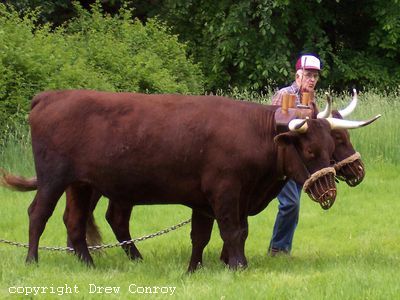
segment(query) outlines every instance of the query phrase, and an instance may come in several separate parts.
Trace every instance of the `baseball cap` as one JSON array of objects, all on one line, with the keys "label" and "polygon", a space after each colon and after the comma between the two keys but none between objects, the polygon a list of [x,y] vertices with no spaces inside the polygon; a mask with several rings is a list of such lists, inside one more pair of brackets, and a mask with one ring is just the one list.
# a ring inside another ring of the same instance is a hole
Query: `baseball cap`
[{"label": "baseball cap", "polygon": [[312,54],[307,54],[303,55],[297,60],[296,65],[296,71],[300,69],[304,69],[317,70],[321,70],[321,63],[319,58]]}]

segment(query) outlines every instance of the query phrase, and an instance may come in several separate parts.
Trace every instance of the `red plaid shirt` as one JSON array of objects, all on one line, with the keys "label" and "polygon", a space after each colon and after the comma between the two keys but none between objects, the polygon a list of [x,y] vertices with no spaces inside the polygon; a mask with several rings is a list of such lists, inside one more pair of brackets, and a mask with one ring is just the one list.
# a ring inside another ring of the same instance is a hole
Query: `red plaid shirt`
[{"label": "red plaid shirt", "polygon": [[300,94],[298,84],[297,86],[296,82],[293,82],[291,86],[285,87],[276,92],[274,96],[272,98],[272,105],[280,105],[282,104],[282,100],[283,94],[287,93],[292,94],[296,94],[296,105],[300,104]]}]

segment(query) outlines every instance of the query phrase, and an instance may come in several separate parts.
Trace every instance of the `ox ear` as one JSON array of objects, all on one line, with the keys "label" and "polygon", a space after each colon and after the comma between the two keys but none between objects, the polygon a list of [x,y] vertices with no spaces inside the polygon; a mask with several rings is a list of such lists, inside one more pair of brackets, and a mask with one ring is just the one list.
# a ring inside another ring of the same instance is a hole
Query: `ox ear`
[{"label": "ox ear", "polygon": [[285,132],[287,133],[282,133],[277,135],[274,139],[274,143],[279,146],[283,147],[291,145],[296,141],[297,135],[295,135],[290,132]]}]

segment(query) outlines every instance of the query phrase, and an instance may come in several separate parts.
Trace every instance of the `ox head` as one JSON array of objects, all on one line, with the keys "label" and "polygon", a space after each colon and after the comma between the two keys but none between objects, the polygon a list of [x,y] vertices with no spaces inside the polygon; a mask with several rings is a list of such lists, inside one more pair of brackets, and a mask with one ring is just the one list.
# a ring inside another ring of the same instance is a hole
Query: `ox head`
[{"label": "ox head", "polygon": [[278,146],[278,162],[280,165],[280,172],[304,186],[305,191],[308,193],[312,200],[319,202],[323,209],[327,209],[331,207],[335,200],[336,196],[336,187],[334,178],[335,174],[335,170],[331,165],[331,159],[335,148],[334,141],[331,135],[331,130],[330,123],[325,119],[308,119],[306,120],[296,119],[289,122],[289,131],[275,136],[275,142]]},{"label": "ox head", "polygon": [[[336,172],[336,177],[341,180],[345,181],[350,186],[355,186],[362,182],[365,175],[365,168],[360,155],[353,147],[347,128],[358,128],[361,123],[353,123],[350,127],[342,126],[338,126],[333,129],[331,133],[335,143],[335,149],[332,158]],[[344,109],[338,111],[334,110],[332,112],[332,102],[330,96],[327,97],[327,105],[324,111],[318,113],[317,118],[326,118],[333,117],[337,119],[343,119],[353,112],[357,104],[357,93],[355,89],[353,91],[353,98],[349,105]],[[368,125],[381,116],[379,115],[369,121],[363,123],[362,126]]]},{"label": "ox head", "polygon": [[[296,119],[289,122],[289,132],[278,135],[275,139],[282,153],[278,159],[279,162],[283,161],[281,172],[301,184],[311,199],[319,203],[323,209],[329,209],[333,204],[336,197],[336,187],[334,178],[336,174],[336,170],[331,163],[333,158],[345,155],[351,151],[355,152],[349,141],[347,129],[362,127],[375,121],[380,115],[368,121],[350,121],[332,117],[330,111],[328,116],[323,116],[319,115],[319,118],[306,120]],[[334,134],[336,129],[339,134]]]}]

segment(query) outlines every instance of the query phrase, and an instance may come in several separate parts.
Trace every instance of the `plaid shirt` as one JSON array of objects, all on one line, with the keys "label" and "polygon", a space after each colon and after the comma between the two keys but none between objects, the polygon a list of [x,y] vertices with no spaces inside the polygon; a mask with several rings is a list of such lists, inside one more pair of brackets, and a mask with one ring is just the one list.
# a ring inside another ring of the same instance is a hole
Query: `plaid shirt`
[{"label": "plaid shirt", "polygon": [[281,105],[282,103],[282,98],[284,93],[295,94],[296,94],[296,105],[300,104],[300,94],[298,84],[297,86],[296,82],[293,82],[291,86],[285,87],[276,92],[274,96],[272,98],[272,105]]}]

